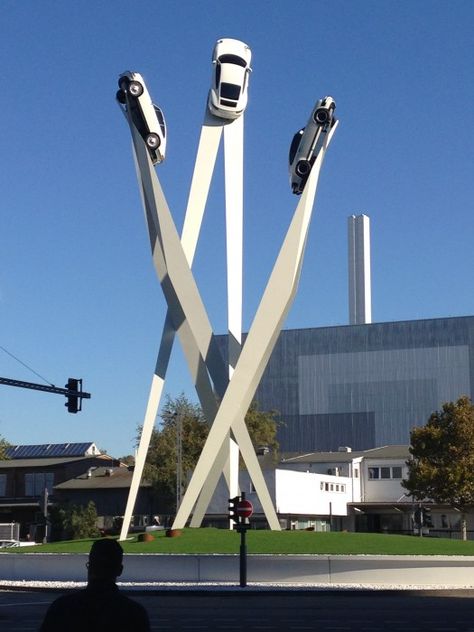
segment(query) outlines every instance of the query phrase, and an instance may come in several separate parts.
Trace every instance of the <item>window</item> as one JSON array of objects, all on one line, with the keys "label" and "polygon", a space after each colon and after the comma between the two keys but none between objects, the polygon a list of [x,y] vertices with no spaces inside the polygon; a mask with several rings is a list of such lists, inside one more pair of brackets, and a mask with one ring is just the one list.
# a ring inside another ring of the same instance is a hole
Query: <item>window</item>
[{"label": "window", "polygon": [[25,474],[25,496],[31,496],[40,497],[46,487],[50,495],[53,491],[54,479],[54,473],[46,473],[29,473]]},{"label": "window", "polygon": [[369,467],[368,470],[369,475],[369,479],[379,479],[380,477],[380,468],[376,467]]},{"label": "window", "polygon": [[221,82],[221,87],[220,94],[221,98],[233,100],[237,101],[239,99],[241,87],[238,85],[225,82]]},{"label": "window", "polygon": [[289,155],[289,161],[290,165],[293,163],[295,156],[301,140],[302,136],[302,130],[299,130],[294,136],[292,142],[290,146]]},{"label": "window", "polygon": [[0,496],[5,496],[6,494],[6,481],[7,477],[6,474],[1,474],[0,477]]},{"label": "window", "polygon": [[368,469],[369,479],[374,480],[382,479],[386,480],[395,479],[402,479],[402,466],[381,466],[379,467],[369,467]]},{"label": "window", "polygon": [[335,484],[321,481],[320,484],[320,490],[328,492],[334,492],[345,493],[346,491],[346,485],[342,484]]},{"label": "window", "polygon": [[402,467],[398,466],[394,467],[392,467],[392,478],[395,479],[401,479],[402,477]]},{"label": "window", "polygon": [[247,65],[246,61],[240,57],[236,55],[230,54],[223,54],[217,59],[221,63],[228,63],[237,65],[245,68]]}]

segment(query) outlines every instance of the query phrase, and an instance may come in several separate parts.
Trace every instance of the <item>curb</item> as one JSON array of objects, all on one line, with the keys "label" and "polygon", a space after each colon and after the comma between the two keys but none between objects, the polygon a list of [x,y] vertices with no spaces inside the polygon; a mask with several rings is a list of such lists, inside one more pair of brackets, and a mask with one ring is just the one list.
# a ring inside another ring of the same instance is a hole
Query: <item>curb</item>
[{"label": "curb", "polygon": [[[121,592],[141,596],[157,596],[165,594],[185,594],[195,596],[214,594],[223,597],[238,594],[254,595],[269,594],[305,594],[309,595],[320,594],[327,596],[337,596],[350,593],[359,596],[373,596],[380,595],[385,596],[405,594],[409,596],[440,597],[452,595],[470,597],[474,597],[474,587],[462,587],[456,588],[444,586],[436,587],[432,585],[426,586],[409,586],[389,587],[382,585],[342,585],[338,586],[306,585],[287,585],[251,584],[243,588],[236,584],[228,585],[211,585],[193,584],[188,585],[170,584],[139,586],[122,585],[118,583]],[[0,582],[0,591],[11,592],[38,592],[63,593],[84,588],[85,582],[75,585],[58,586],[58,582],[44,582],[40,587],[37,582],[25,582],[13,584]]]}]

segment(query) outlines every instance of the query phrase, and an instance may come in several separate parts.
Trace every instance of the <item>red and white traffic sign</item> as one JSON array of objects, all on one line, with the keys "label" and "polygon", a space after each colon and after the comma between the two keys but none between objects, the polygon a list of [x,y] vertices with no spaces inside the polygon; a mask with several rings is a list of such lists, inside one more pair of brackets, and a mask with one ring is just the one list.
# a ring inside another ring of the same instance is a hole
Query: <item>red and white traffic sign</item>
[{"label": "red and white traffic sign", "polygon": [[241,518],[249,518],[253,513],[253,506],[250,501],[245,499],[241,499],[237,504],[236,511],[237,516]]}]

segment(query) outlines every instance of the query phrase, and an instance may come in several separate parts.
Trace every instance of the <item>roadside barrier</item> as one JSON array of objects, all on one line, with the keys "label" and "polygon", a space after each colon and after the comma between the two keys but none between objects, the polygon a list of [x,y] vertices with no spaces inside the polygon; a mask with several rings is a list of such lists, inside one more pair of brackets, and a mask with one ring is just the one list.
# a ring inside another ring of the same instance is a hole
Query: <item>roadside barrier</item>
[{"label": "roadside barrier", "polygon": [[[452,587],[474,587],[474,557],[464,556],[350,556],[298,555],[248,555],[247,578],[249,582],[288,584],[301,583],[330,585],[335,584],[368,584],[404,586],[417,585]],[[217,583],[239,581],[239,555],[208,555],[126,554],[124,558],[124,572],[120,579],[124,582],[150,583],[161,582]],[[87,554],[25,554],[1,553],[0,558],[0,580],[19,581],[85,581]]]}]

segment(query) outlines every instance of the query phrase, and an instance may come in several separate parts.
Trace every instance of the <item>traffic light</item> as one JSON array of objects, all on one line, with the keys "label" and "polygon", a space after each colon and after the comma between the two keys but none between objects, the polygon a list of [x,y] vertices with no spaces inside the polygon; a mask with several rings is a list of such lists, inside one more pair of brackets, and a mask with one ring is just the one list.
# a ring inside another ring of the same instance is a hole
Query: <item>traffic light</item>
[{"label": "traffic light", "polygon": [[431,513],[431,507],[424,507],[423,510],[423,526],[425,526],[431,528],[433,527],[433,523]]},{"label": "traffic light", "polygon": [[72,393],[67,395],[67,402],[65,405],[70,413],[76,413],[81,410],[81,399],[78,394],[82,389],[82,380],[72,378],[68,378],[68,383],[64,386]]},{"label": "traffic light", "polygon": [[228,500],[229,506],[228,508],[229,512],[229,519],[233,520],[237,525],[239,522],[239,517],[237,512],[237,508],[238,504],[240,501],[240,496],[235,496],[237,497],[231,498]]}]

